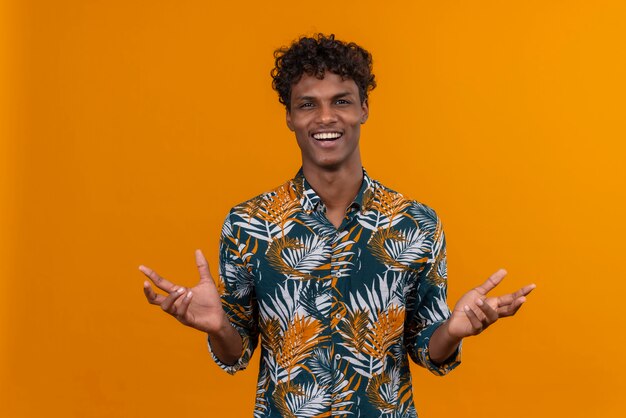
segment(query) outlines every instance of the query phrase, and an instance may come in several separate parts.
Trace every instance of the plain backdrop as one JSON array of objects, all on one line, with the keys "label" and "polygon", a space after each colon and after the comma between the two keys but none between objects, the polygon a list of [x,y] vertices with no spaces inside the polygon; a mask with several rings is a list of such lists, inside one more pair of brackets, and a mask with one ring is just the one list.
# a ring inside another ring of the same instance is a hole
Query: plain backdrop
[{"label": "plain backdrop", "polygon": [[539,285],[519,314],[464,342],[463,365],[442,379],[414,366],[415,405],[421,417],[621,417],[625,410],[624,299],[625,189],[626,3],[622,1],[415,1],[269,2],[86,0],[7,0],[1,5],[0,251],[0,414],[5,417],[251,417],[259,353],[247,370],[229,377],[208,356],[205,338],[145,302],[138,265],[143,264],[188,287],[197,281],[193,251],[202,247],[216,273],[218,236],[229,207],[280,184],[298,171],[300,155],[270,81],[274,49],[319,31],[357,42],[372,52],[378,85],[370,96],[370,117],[361,134],[364,165],[373,178],[437,209],[448,236],[449,304],[501,266],[510,272],[497,291],[506,293],[532,281]]}]

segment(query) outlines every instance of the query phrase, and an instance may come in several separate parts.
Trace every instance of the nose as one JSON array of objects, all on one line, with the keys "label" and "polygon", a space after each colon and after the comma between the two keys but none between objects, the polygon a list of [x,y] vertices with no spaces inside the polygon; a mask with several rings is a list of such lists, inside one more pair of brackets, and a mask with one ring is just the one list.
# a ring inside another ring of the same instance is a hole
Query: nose
[{"label": "nose", "polygon": [[318,122],[323,125],[328,125],[336,122],[338,117],[330,105],[324,105],[326,104],[319,106],[318,117]]}]

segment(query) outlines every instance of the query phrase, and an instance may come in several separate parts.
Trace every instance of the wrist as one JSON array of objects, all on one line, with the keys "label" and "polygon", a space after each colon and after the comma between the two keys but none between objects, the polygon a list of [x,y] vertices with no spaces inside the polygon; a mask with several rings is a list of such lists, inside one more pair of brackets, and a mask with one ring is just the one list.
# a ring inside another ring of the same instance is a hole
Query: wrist
[{"label": "wrist", "polygon": [[447,344],[454,345],[458,345],[462,341],[463,337],[454,335],[450,332],[450,322],[451,318],[448,318],[448,319],[444,321],[442,325],[440,326],[441,330],[442,336],[445,340]]},{"label": "wrist", "polygon": [[226,314],[224,312],[217,328],[205,331],[210,337],[217,338],[223,338],[232,332],[233,328]]}]

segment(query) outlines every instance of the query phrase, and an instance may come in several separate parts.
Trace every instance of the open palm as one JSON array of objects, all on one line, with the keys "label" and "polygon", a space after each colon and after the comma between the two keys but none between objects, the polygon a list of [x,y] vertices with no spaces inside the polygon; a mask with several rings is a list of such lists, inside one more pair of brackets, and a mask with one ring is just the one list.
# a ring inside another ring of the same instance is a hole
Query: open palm
[{"label": "open palm", "polygon": [[448,323],[448,331],[451,336],[459,339],[478,334],[500,318],[514,315],[526,300],[526,296],[535,288],[534,284],[527,285],[513,293],[495,297],[488,297],[487,293],[494,289],[508,273],[502,269],[494,273],[481,285],[465,293],[457,302]]},{"label": "open palm", "polygon": [[183,287],[172,283],[160,276],[150,268],[143,266],[138,267],[152,282],[159,289],[167,293],[167,296],[156,293],[148,281],[144,282],[144,292],[149,303],[156,305],[160,305],[162,309],[186,325],[210,334],[218,331],[224,325],[225,316],[217,289],[210,273],[207,261],[200,250],[196,250],[195,254],[197,267],[200,275],[200,279],[197,285],[187,290]]}]

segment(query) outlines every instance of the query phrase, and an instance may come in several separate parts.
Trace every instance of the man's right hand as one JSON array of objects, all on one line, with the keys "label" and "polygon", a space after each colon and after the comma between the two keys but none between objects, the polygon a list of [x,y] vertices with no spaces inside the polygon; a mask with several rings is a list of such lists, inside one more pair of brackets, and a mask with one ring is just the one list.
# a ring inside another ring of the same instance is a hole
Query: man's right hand
[{"label": "man's right hand", "polygon": [[151,269],[142,265],[138,269],[144,273],[157,288],[163,290],[168,295],[156,294],[149,281],[144,281],[144,292],[149,304],[158,305],[166,312],[173,316],[183,324],[207,333],[211,335],[220,333],[226,327],[231,328],[230,324],[223,309],[218,291],[209,270],[208,263],[200,250],[195,250],[196,262],[200,277],[199,284],[189,289],[174,284],[160,276]]}]

